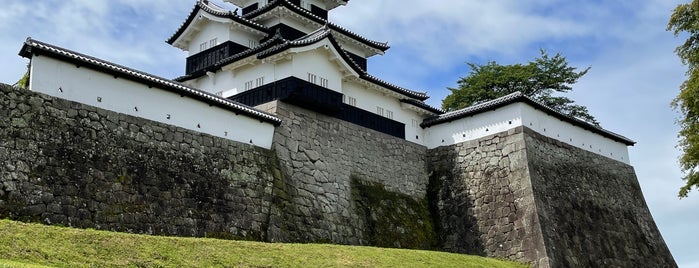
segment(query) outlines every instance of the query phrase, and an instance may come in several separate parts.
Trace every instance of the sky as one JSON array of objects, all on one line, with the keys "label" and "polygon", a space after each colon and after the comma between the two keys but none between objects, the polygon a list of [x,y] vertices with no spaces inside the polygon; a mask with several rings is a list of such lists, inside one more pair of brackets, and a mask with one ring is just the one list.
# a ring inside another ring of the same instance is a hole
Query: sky
[{"label": "sky", "polygon": [[[355,0],[330,12],[330,20],[370,39],[389,43],[391,47],[386,54],[369,59],[369,72],[382,79],[416,91],[426,91],[431,97],[427,103],[439,107],[449,88],[457,86],[457,80],[469,73],[467,62],[483,64],[493,60],[501,64],[524,63],[537,57],[540,49],[566,56],[570,64],[581,69],[591,67],[590,71],[573,86],[574,90],[568,96],[587,107],[604,128],[631,138],[638,143],[630,149],[631,163],[635,169],[648,206],[679,267],[699,268],[699,231],[699,191],[691,192],[688,198],[679,199],[676,194],[684,182],[677,160],[681,152],[676,147],[679,115],[670,105],[684,79],[686,70],[674,53],[674,48],[684,40],[665,30],[668,19],[674,7],[690,0],[584,1],[550,0],[478,0],[463,1],[377,0],[363,1]],[[184,21],[194,5],[194,0],[4,0],[0,14],[0,82],[14,84],[25,72],[28,61],[17,55],[25,39],[29,37],[154,74],[168,78],[183,76],[186,53],[164,43]],[[219,0],[211,1],[230,8],[236,8]]]}]

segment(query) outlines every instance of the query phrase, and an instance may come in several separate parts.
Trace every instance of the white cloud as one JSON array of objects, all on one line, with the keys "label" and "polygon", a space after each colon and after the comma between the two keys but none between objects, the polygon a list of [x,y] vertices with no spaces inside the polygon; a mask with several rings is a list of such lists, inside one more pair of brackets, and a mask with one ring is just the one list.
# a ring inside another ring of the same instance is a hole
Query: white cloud
[{"label": "white cloud", "polygon": [[513,54],[517,52],[524,46],[543,39],[579,36],[588,31],[585,24],[570,19],[544,16],[540,14],[533,14],[519,8],[524,5],[519,1],[451,1],[445,4],[444,2],[387,0],[372,4],[352,5],[340,9],[332,15],[339,23],[362,34],[381,40],[387,40],[395,47],[402,47],[409,49],[420,62],[433,66],[442,65],[446,62],[461,61],[469,56],[490,52]]},{"label": "white cloud", "polygon": [[0,17],[4,23],[0,25],[0,31],[4,33],[0,38],[0,50],[7,52],[0,55],[0,60],[13,67],[0,74],[0,82],[14,83],[24,71],[23,66],[27,60],[16,55],[25,39],[28,35],[36,39],[135,68],[141,69],[170,78],[183,74],[184,54],[177,49],[172,48],[164,42],[184,20],[194,4],[183,2],[174,5],[172,1],[158,0],[145,1],[125,0],[114,1],[96,0],[32,1],[30,5],[26,1],[11,0],[5,4],[7,8],[0,9]]}]

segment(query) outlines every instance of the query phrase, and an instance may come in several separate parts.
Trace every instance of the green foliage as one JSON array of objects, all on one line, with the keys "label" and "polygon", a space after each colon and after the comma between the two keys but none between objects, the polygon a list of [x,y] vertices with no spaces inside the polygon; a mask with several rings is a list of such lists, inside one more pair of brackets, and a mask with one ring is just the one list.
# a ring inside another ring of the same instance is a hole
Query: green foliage
[{"label": "green foliage", "polygon": [[558,53],[551,58],[546,51],[541,50],[541,56],[526,64],[501,65],[493,61],[484,65],[473,63],[467,63],[471,69],[469,75],[460,79],[458,83],[458,88],[449,88],[451,94],[444,99],[442,106],[445,111],[453,111],[491,100],[519,91],[537,100],[550,107],[570,116],[586,121],[595,125],[600,125],[584,106],[574,104],[574,101],[566,97],[554,96],[554,93],[565,93],[572,90],[571,85],[588,72],[589,67],[584,70],[577,72],[577,68],[569,66],[566,58]]},{"label": "green foliage", "polygon": [[691,3],[681,4],[676,7],[672,14],[666,30],[673,32],[677,36],[684,33],[688,34],[687,39],[683,44],[677,47],[675,51],[684,64],[688,66],[687,79],[680,87],[680,92],[677,97],[673,100],[672,104],[675,109],[681,112],[683,117],[678,120],[681,129],[678,135],[680,139],[678,147],[683,150],[683,154],[680,158],[680,165],[683,171],[686,175],[685,179],[686,183],[679,191],[679,197],[685,197],[694,188],[699,188],[699,70],[696,69],[699,62],[699,0],[693,0]]},{"label": "green foliage", "polygon": [[352,195],[355,206],[363,217],[367,230],[364,239],[369,241],[370,245],[382,247],[393,247],[427,249],[434,249],[438,243],[426,199],[416,200],[407,195],[397,193],[386,190],[384,186],[378,183],[365,181],[353,176],[351,182]]},{"label": "green foliage", "polygon": [[23,262],[15,262],[11,261],[3,260],[0,259],[0,267],[3,268],[48,268],[49,266],[38,265],[22,263]]},{"label": "green foliage", "polygon": [[15,86],[17,86],[21,88],[28,88],[29,84],[29,70],[27,70],[23,76],[22,78],[15,83]]},{"label": "green foliage", "polygon": [[312,244],[287,244],[234,241],[198,238],[182,238],[160,237],[54,227],[0,220],[0,266],[5,265],[12,267],[39,267],[43,265],[55,267],[298,267],[494,267],[527,267],[521,264],[474,256],[439,252]]}]

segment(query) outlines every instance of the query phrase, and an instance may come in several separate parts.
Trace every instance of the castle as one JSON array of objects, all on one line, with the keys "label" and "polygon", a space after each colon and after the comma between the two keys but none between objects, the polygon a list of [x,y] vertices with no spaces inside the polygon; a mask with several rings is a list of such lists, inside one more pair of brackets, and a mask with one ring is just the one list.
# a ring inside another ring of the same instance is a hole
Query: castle
[{"label": "castle", "polygon": [[0,216],[76,226],[155,234],[251,239],[264,241],[315,242],[434,249],[498,257],[529,263],[536,267],[637,266],[664,267],[676,266],[648,211],[629,160],[627,148],[635,143],[630,139],[560,113],[518,93],[449,113],[425,104],[428,95],[389,83],[368,73],[367,58],[387,52],[389,45],[366,38],[328,21],[328,12],[350,1],[334,0],[226,0],[242,9],[231,10],[200,0],[167,43],[188,52],[185,74],[173,81],[28,38],[19,54],[30,60],[29,92],[8,88],[2,90],[3,105],[0,138],[15,141],[0,143],[0,163],[6,163],[0,174]]}]

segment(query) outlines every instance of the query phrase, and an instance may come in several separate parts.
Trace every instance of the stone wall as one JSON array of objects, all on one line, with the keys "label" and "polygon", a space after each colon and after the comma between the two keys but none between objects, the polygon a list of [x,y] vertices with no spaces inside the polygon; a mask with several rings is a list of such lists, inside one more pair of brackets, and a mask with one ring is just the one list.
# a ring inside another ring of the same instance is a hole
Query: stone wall
[{"label": "stone wall", "polygon": [[647,207],[633,168],[623,163],[561,143],[527,129],[524,136],[531,181],[542,231],[551,267],[676,267],[674,260],[657,228]]},{"label": "stone wall", "polygon": [[537,267],[597,267],[620,266],[669,267],[676,266],[648,211],[633,170],[630,166],[544,137],[523,126],[476,140],[429,150],[422,146],[285,103],[273,102],[260,107],[280,117],[284,122],[276,129],[272,151],[24,90],[0,85],[0,217],[79,227],[162,235],[203,236],[277,242],[315,242],[392,247],[434,249],[497,257],[530,263]]},{"label": "stone wall", "polygon": [[10,218],[70,226],[163,235],[204,236],[265,240],[270,208],[273,182],[281,178],[275,156],[268,150],[175,127],[120,114],[8,86],[0,86],[0,218]]},{"label": "stone wall", "polygon": [[[278,221],[274,219],[269,231],[281,241],[325,241],[333,243],[406,247],[431,248],[434,236],[426,199],[427,178],[425,158],[426,148],[422,146],[321,114],[281,102],[273,102],[257,107],[278,116],[284,122],[276,129],[273,147],[276,151],[283,171],[287,176],[284,190],[286,199]],[[367,195],[367,186],[382,190],[370,191],[386,193],[382,196]],[[394,213],[402,213],[405,217],[395,219]],[[383,222],[391,227],[377,228]]]},{"label": "stone wall", "polygon": [[503,258],[529,263],[536,267],[677,267],[647,208],[633,168],[623,163],[550,139],[525,127],[518,128],[469,142],[433,149],[428,152],[432,172],[429,195],[432,211],[439,223],[436,227],[440,244],[445,250]]},{"label": "stone wall", "polygon": [[439,223],[438,230],[441,246],[449,251],[496,257],[525,262],[546,261],[546,253],[532,193],[532,186],[528,178],[527,156],[521,126],[509,131],[454,145],[440,147],[430,150],[428,155],[432,173],[430,179],[430,197],[432,204],[432,210]]},{"label": "stone wall", "polygon": [[275,112],[282,116],[285,124],[277,129],[273,151],[52,97],[26,90],[3,86],[0,94],[0,217],[78,227],[163,235],[202,236],[288,242],[322,242],[416,248],[433,248],[434,232],[425,197],[427,180],[423,147],[339,120],[282,103],[272,103]]}]

